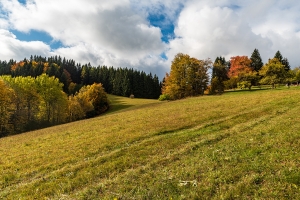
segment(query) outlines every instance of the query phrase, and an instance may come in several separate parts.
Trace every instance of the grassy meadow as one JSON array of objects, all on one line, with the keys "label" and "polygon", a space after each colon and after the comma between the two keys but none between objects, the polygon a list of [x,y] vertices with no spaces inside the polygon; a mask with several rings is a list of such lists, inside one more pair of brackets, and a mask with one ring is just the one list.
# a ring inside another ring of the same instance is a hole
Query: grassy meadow
[{"label": "grassy meadow", "polygon": [[160,102],[156,100],[133,99],[111,96],[112,109],[106,114],[95,118],[71,123],[0,139],[0,199],[300,199],[300,87],[269,90],[235,91],[218,96],[203,96],[168,102]]}]

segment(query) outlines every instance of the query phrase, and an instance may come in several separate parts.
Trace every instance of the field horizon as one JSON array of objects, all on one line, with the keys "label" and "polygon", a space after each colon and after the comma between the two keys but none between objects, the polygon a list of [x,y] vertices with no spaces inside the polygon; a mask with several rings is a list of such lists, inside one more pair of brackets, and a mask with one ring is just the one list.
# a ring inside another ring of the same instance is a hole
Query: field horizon
[{"label": "field horizon", "polygon": [[300,138],[300,88],[292,87],[269,90],[237,91],[227,92],[222,95],[193,97],[175,101],[161,102],[157,100],[133,99],[109,95],[112,107],[107,113],[98,117],[83,120],[8,137],[0,138],[0,199],[300,199],[300,160],[299,156]]}]

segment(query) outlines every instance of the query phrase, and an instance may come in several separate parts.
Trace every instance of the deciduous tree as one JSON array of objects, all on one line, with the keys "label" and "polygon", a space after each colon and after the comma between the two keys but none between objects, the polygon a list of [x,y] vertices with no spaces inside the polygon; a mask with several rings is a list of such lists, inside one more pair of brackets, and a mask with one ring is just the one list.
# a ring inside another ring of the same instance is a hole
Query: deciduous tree
[{"label": "deciduous tree", "polygon": [[165,81],[163,86],[162,93],[169,96],[172,100],[179,99],[186,97],[198,95],[202,95],[207,87],[208,81],[208,70],[211,66],[211,60],[199,60],[195,58],[191,58],[189,55],[180,53],[177,54],[172,62],[170,74],[166,74]]},{"label": "deciduous tree", "polygon": [[234,56],[236,57],[231,57],[230,62],[230,68],[228,73],[228,77],[237,76],[241,73],[247,73],[252,71],[251,66],[251,60],[246,56]]},{"label": "deciduous tree", "polygon": [[237,57],[232,57],[230,61],[231,65],[230,64],[230,69],[228,73],[229,78],[233,80],[229,81],[231,86],[235,86],[235,84],[241,88],[246,88],[251,89],[252,85],[254,85],[257,79],[258,79],[257,74],[257,72],[252,69],[251,66],[251,59],[250,59],[246,56],[235,56]]},{"label": "deciduous tree", "polygon": [[3,80],[9,85],[11,89],[13,89],[15,94],[12,103],[15,105],[16,109],[14,113],[12,122],[14,126],[15,132],[19,132],[27,130],[26,127],[29,122],[34,122],[37,114],[39,110],[38,105],[39,105],[40,97],[37,91],[35,80],[35,78],[29,76],[25,77],[18,76],[18,77],[13,78],[10,76],[2,76]]},{"label": "deciduous tree", "polygon": [[286,76],[286,72],[284,68],[284,66],[280,61],[279,59],[275,58],[271,59],[270,59],[268,63],[263,66],[259,73],[262,77],[262,78],[260,81],[261,84],[268,84],[272,85],[272,89],[276,87],[276,84],[283,83],[285,80]]},{"label": "deciduous tree", "polygon": [[44,115],[42,111],[39,117],[43,120],[45,120],[49,123],[57,123],[67,117],[65,115],[67,107],[67,97],[65,93],[63,92],[62,87],[63,89],[63,84],[59,82],[58,78],[52,77],[47,76],[49,75],[43,74],[42,75],[37,77],[36,80],[37,90],[43,101],[41,103],[41,108],[44,108]]},{"label": "deciduous tree", "polygon": [[13,90],[5,84],[5,82],[0,77],[0,137],[3,136],[4,136],[11,132],[10,131],[9,122],[11,117],[15,110],[15,106],[13,103],[12,99],[14,96],[15,95]]}]

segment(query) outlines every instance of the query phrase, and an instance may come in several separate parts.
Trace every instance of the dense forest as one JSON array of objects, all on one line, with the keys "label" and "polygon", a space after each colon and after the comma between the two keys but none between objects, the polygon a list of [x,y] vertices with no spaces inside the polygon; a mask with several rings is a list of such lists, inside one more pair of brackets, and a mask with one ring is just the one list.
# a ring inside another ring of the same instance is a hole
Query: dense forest
[{"label": "dense forest", "polygon": [[21,76],[25,77],[26,76],[36,77],[44,73],[45,73],[49,76],[56,76],[63,85],[64,92],[68,94],[75,94],[83,85],[91,85],[94,83],[101,83],[108,94],[111,94],[128,97],[132,94],[138,98],[148,98],[157,99],[161,93],[161,84],[158,77],[155,75],[144,73],[146,72],[125,68],[118,68],[103,66],[94,67],[89,64],[82,65],[72,60],[68,60],[59,56],[55,56],[46,58],[39,56],[31,56],[30,59],[25,59],[19,62],[13,60],[5,61],[0,61],[0,75],[10,75],[13,77]]},{"label": "dense forest", "polygon": [[136,70],[125,68],[117,68],[102,66],[94,67],[89,64],[81,65],[72,60],[67,60],[58,56],[46,58],[39,56],[31,56],[30,58],[17,62],[13,60],[8,61],[0,61],[0,137],[19,133],[36,129],[96,116],[106,111],[109,107],[109,103],[106,93],[127,97],[132,96],[140,98],[150,98],[157,99],[161,92],[161,83],[156,75],[148,74]]}]

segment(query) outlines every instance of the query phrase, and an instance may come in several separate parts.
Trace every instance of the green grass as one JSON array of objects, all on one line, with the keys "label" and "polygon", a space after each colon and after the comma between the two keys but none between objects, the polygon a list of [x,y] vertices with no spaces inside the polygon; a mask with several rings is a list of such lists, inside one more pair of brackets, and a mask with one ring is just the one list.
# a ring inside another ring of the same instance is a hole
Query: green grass
[{"label": "green grass", "polygon": [[300,115],[300,89],[294,87],[289,89],[264,90],[229,92],[219,96],[205,96],[169,102],[161,102],[154,100],[133,99],[110,96],[112,107],[108,113],[99,117],[0,139],[0,199],[166,199],[300,199]]}]

